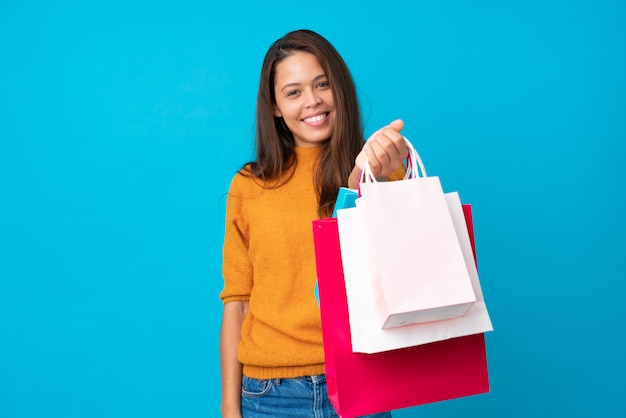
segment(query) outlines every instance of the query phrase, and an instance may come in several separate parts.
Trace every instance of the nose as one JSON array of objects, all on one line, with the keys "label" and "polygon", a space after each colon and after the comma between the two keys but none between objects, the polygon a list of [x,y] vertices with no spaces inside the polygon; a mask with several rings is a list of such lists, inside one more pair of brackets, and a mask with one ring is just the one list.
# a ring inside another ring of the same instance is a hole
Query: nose
[{"label": "nose", "polygon": [[312,107],[316,106],[320,104],[322,100],[321,97],[315,89],[309,89],[306,98],[306,104],[308,107]]}]

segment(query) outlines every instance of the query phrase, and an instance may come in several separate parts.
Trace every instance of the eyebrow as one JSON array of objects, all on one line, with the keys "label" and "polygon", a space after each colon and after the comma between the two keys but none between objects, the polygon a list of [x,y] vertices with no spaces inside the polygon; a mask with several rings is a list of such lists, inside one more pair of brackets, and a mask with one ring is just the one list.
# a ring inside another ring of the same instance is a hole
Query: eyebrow
[{"label": "eyebrow", "polygon": [[[303,83],[295,82],[293,83],[288,83],[283,86],[280,90],[281,91],[285,90],[286,88],[295,87],[300,85]],[[327,78],[326,77],[326,75],[322,73],[313,78],[313,82],[315,82],[321,79]]]}]

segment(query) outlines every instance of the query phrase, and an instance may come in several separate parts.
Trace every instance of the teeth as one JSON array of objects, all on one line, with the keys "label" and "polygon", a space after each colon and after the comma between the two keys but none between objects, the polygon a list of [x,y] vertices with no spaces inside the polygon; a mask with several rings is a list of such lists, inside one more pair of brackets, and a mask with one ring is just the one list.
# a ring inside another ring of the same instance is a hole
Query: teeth
[{"label": "teeth", "polygon": [[318,122],[326,118],[326,115],[324,114],[320,114],[322,115],[319,115],[308,118],[302,119],[306,122],[311,123]]}]

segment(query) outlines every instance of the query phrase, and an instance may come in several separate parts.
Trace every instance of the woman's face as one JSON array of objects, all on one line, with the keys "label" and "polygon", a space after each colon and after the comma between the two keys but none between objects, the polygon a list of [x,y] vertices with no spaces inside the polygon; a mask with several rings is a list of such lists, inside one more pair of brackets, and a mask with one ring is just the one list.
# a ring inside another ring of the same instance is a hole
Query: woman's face
[{"label": "woman's face", "polygon": [[276,105],[274,111],[274,115],[282,118],[293,135],[296,146],[307,147],[317,147],[330,138],[335,125],[334,98],[328,79],[317,59],[314,55],[304,52],[295,52],[276,65],[275,88]]}]

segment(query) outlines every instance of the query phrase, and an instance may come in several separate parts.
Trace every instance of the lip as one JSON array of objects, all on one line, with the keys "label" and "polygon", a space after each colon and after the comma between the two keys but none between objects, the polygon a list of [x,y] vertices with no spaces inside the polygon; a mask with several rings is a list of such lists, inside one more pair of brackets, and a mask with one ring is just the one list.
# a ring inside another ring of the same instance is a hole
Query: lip
[{"label": "lip", "polygon": [[305,117],[300,120],[308,125],[317,126],[324,124],[327,120],[330,113],[331,112],[319,112],[312,114]]}]

